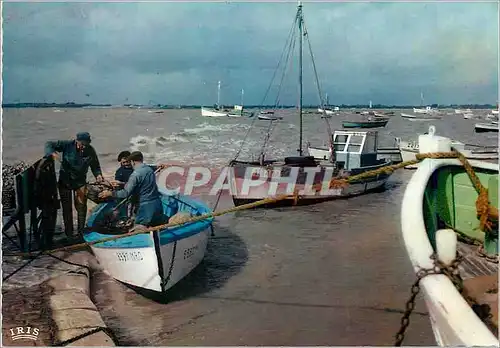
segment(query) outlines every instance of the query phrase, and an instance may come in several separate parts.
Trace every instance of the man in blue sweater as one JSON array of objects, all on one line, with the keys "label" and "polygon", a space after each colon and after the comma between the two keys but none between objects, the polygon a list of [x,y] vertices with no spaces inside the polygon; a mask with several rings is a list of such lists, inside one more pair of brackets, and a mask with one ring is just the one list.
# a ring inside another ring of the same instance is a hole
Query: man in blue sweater
[{"label": "man in blue sweater", "polygon": [[70,140],[48,141],[45,145],[45,157],[52,157],[57,158],[54,152],[58,152],[62,154],[61,164],[58,183],[63,213],[63,217],[65,232],[68,237],[73,237],[73,223],[72,200],[73,199],[78,218],[78,232],[82,233],[86,221],[87,207],[86,186],[88,169],[90,168],[97,181],[100,182],[104,180],[97,155],[95,149],[90,145],[91,141],[89,132],[79,132],[74,140]]},{"label": "man in blue sweater", "polygon": [[127,158],[131,163],[134,170],[130,176],[123,189],[116,191],[111,191],[107,190],[100,193],[99,196],[102,200],[109,197],[122,200],[133,195],[138,195],[139,205],[135,220],[135,228],[142,228],[165,222],[165,217],[163,213],[161,198],[156,181],[155,171],[149,166],[143,163],[143,155],[140,151],[135,151]]}]

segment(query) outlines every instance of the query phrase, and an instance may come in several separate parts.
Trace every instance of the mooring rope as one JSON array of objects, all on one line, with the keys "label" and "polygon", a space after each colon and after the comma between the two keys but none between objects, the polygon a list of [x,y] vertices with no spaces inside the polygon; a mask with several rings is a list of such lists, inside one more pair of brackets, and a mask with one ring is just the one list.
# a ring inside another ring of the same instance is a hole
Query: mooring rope
[{"label": "mooring rope", "polygon": [[[448,152],[417,154],[415,160],[407,161],[394,165],[387,166],[345,178],[333,178],[329,184],[329,188],[344,187],[354,182],[383,174],[390,174],[396,170],[407,166],[416,164],[425,159],[433,159],[456,158],[463,164],[474,185],[480,194],[476,203],[477,210],[481,223],[480,227],[483,231],[487,232],[493,221],[498,221],[498,209],[490,205],[487,195],[487,189],[484,188],[475,174],[473,168],[465,157],[457,151]],[[64,251],[70,251],[97,244],[116,240],[136,235],[148,233],[166,229],[170,229],[182,225],[196,222],[228,214],[278,202],[287,199],[292,199],[295,206],[298,202],[300,198],[297,191],[292,194],[283,194],[227,209],[204,214],[169,223],[134,231],[134,229],[127,233],[108,237],[93,241],[81,243],[50,250],[43,251],[43,254],[49,254]],[[4,253],[4,256],[32,256],[35,252],[27,252],[25,253]],[[317,185],[315,189],[321,188],[321,185]],[[486,192],[486,200],[484,194],[480,192]],[[175,234],[174,230],[169,232]]]}]

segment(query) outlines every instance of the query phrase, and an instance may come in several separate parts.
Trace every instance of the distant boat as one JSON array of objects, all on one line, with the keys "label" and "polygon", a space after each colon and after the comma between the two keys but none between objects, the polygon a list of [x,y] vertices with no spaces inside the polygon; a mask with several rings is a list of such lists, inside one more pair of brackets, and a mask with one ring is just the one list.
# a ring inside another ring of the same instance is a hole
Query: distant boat
[{"label": "distant boat", "polygon": [[340,110],[337,106],[332,108],[332,107],[329,106],[328,94],[326,94],[325,99],[325,104],[323,108],[319,107],[317,108],[318,112],[324,114],[328,115],[332,115]]},{"label": "distant boat", "polygon": [[425,121],[438,120],[442,118],[443,117],[435,115],[433,116],[419,116],[403,113],[401,113],[401,117],[404,118],[405,118],[411,121]]},{"label": "distant boat", "polygon": [[388,118],[376,117],[374,117],[374,118],[366,120],[358,121],[343,121],[342,124],[343,128],[378,128],[385,127],[389,120]]},{"label": "distant boat", "polygon": [[259,120],[282,120],[283,118],[284,117],[278,116],[273,116],[273,114],[259,114],[258,117]]},{"label": "distant boat", "polygon": [[486,120],[494,121],[498,121],[498,117],[499,119],[498,115],[491,113],[493,114],[490,114],[486,116]]},{"label": "distant boat", "polygon": [[413,112],[416,113],[425,114],[429,114],[433,112],[435,112],[438,110],[433,109],[429,106],[428,106],[424,108],[413,108]]},{"label": "distant boat", "polygon": [[459,109],[455,109],[455,114],[461,114],[470,113],[472,112],[471,109],[467,109],[463,110]]},{"label": "distant boat", "polygon": [[421,107],[419,108],[413,108],[413,112],[415,113],[422,114],[428,114],[438,111],[434,109],[433,109],[429,106],[423,107],[424,103],[424,97],[422,92],[421,94]]},{"label": "distant boat", "polygon": [[498,121],[493,121],[490,123],[479,123],[475,124],[475,131],[476,133],[489,132],[498,132]]},{"label": "distant boat", "polygon": [[416,118],[416,116],[414,115],[403,113],[401,113],[401,117],[404,118]]},{"label": "distant boat", "polygon": [[263,110],[262,112],[261,110],[259,114],[262,115],[272,115],[276,112],[269,110]]},{"label": "distant boat", "polygon": [[473,119],[475,117],[473,113],[469,112],[467,113],[462,114],[464,115],[464,119]]},{"label": "distant boat", "polygon": [[491,110],[491,113],[494,115],[499,115],[500,110],[499,112],[499,110]]},{"label": "distant boat", "polygon": [[[484,146],[469,144],[465,144],[459,141],[451,140],[451,146],[455,149],[463,154],[467,159],[476,160],[493,160],[498,159],[498,148],[494,146]],[[416,156],[419,152],[419,141],[404,141],[397,138],[397,143],[401,152],[402,159],[404,162],[408,161],[412,161],[416,159]],[[431,125],[427,134],[434,135],[436,128]],[[406,166],[405,169],[413,169],[418,168],[418,164]]]},{"label": "distant boat", "polygon": [[241,101],[240,105],[234,105],[234,106],[233,110],[228,112],[228,116],[231,117],[241,117],[246,116],[250,117],[253,116],[253,113],[244,111],[243,100],[244,95],[244,91],[242,88],[241,93]]},{"label": "distant boat", "polygon": [[217,104],[215,104],[213,108],[201,107],[201,115],[205,117],[228,117],[231,110],[228,109],[220,106],[220,95],[221,81],[218,81],[218,83]]}]

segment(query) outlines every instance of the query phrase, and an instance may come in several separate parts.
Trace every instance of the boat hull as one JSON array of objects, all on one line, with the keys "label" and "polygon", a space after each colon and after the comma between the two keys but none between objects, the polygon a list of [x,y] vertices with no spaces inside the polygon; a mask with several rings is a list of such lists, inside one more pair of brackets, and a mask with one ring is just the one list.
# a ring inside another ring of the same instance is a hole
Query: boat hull
[{"label": "boat hull", "polygon": [[498,125],[496,124],[479,123],[475,125],[475,131],[476,133],[493,132],[498,132]]},{"label": "boat hull", "polygon": [[342,122],[343,129],[344,128],[379,128],[387,126],[388,120],[381,120],[379,121],[374,121],[360,122],[346,121]]},{"label": "boat hull", "polygon": [[[312,169],[317,168],[317,171],[312,181],[307,181],[307,171],[302,167],[297,168],[298,173],[293,186],[286,183],[277,183],[269,178],[256,186],[252,186],[249,182],[251,181],[249,172],[262,170],[257,163],[241,162],[237,162],[232,164],[234,170],[229,172],[229,177],[233,201],[236,206],[280,195],[299,193],[299,197],[298,201],[293,197],[274,203],[267,204],[265,207],[275,207],[291,205],[302,205],[313,204],[329,200],[359,195],[372,191],[382,189],[389,178],[391,174],[383,173],[371,178],[357,182],[354,182],[344,187],[327,190],[331,178],[336,176],[333,166],[327,166],[309,167]],[[269,164],[266,168],[269,172],[276,171],[290,171],[290,167]],[[369,170],[374,170],[390,164],[388,162],[384,162],[378,165],[367,167],[364,169],[353,172],[354,175]],[[322,185],[324,190],[317,192],[313,191],[311,185]]]},{"label": "boat hull", "polygon": [[[434,267],[430,257],[435,251],[433,245],[436,242],[429,237],[435,235],[434,229],[439,225],[426,212],[436,213],[437,202],[432,203],[426,192],[438,192],[434,185],[448,185],[449,179],[437,179],[436,174],[441,171],[458,171],[465,181],[456,181],[457,186],[463,194],[467,186],[466,196],[477,194],[464,171],[462,163],[455,159],[425,159],[408,184],[404,194],[401,211],[401,222],[403,238],[408,255],[415,271]],[[439,274],[425,276],[420,282],[436,341],[441,346],[499,346],[499,341],[475,313],[461,295],[447,276]],[[485,162],[471,161],[472,165],[477,173],[484,179],[485,175],[498,176],[498,165]],[[466,217],[464,213],[469,209],[463,202],[455,207],[462,210],[460,214],[455,215],[455,220],[462,219],[463,223],[470,217],[476,218],[474,202],[475,198],[466,199],[475,211]]]},{"label": "boat hull", "polygon": [[[477,152],[469,150],[463,148],[464,144],[460,143],[456,143],[452,142],[452,145],[468,159],[471,160],[480,160],[485,161],[494,160],[498,159],[498,151],[479,151]],[[410,142],[400,141],[400,149],[402,160],[403,162],[416,160],[416,156],[419,152],[419,148],[417,144]],[[414,165],[410,165],[405,167],[407,169],[417,169],[419,165],[418,163]]]},{"label": "boat hull", "polygon": [[312,155],[315,159],[322,160],[327,160],[330,158],[332,151],[326,148],[320,148],[308,146],[308,152],[311,157]]},{"label": "boat hull", "polygon": [[204,108],[202,106],[201,111],[201,115],[204,117],[228,117],[229,115],[229,113],[224,111],[214,110],[216,109]]},{"label": "boat hull", "polygon": [[261,120],[268,120],[272,121],[276,120],[280,120],[283,118],[281,117],[269,115],[258,115],[258,119]]},{"label": "boat hull", "polygon": [[333,110],[318,108],[318,112],[323,114],[323,113],[327,115],[334,115],[335,113],[335,111]]},{"label": "boat hull", "polygon": [[[156,292],[165,292],[192,271],[202,260],[205,254],[211,229],[212,218],[166,230],[151,232],[123,238],[112,241],[91,245],[92,250],[99,262],[110,276],[119,281],[137,288],[145,289]],[[184,197],[182,202],[188,202],[189,206],[179,203],[179,211],[195,214],[206,213],[211,211],[200,202],[194,201]],[[89,230],[103,214],[109,203],[99,205],[89,219]],[[87,242],[95,241],[110,236],[99,232],[92,231],[83,236]],[[165,211],[169,209],[166,205],[172,202],[163,200]]]}]

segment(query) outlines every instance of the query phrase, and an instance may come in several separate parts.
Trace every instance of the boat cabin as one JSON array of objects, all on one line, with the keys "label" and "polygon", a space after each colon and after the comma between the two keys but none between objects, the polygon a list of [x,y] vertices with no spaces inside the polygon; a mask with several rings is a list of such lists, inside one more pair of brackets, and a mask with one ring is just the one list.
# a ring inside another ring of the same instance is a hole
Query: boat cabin
[{"label": "boat cabin", "polygon": [[336,130],[333,135],[333,148],[335,161],[343,168],[347,170],[351,170],[357,168],[374,165],[378,163],[377,161],[378,131],[354,131]]}]

